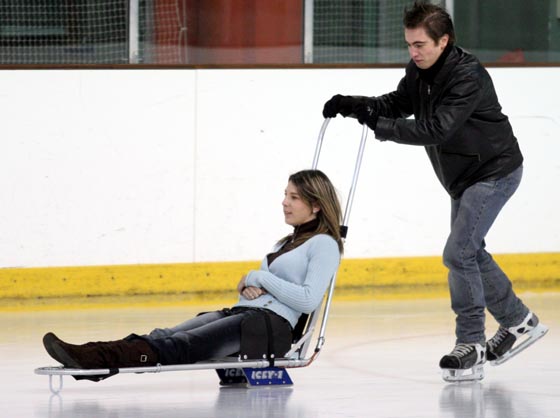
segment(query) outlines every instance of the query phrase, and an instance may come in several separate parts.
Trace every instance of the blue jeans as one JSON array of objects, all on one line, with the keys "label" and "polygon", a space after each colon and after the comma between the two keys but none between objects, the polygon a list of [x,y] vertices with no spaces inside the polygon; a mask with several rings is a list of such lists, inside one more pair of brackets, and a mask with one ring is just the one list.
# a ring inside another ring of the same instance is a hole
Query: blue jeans
[{"label": "blue jeans", "polygon": [[225,357],[240,351],[241,323],[246,316],[255,314],[250,310],[225,310],[203,313],[172,328],[156,328],[147,335],[141,337],[150,343],[158,352],[160,363],[164,365],[175,364],[189,364],[208,359]]},{"label": "blue jeans", "polygon": [[485,307],[489,311],[499,324],[504,327],[511,327],[520,323],[528,313],[528,309],[515,294],[509,279],[485,249],[485,237],[503,207],[516,190],[521,180],[524,168],[520,167],[508,175],[497,180],[481,181],[467,188],[461,197],[452,201],[451,210],[451,231],[446,244],[443,255],[444,264],[449,270],[448,278],[452,308],[456,315],[456,343],[485,343]]}]

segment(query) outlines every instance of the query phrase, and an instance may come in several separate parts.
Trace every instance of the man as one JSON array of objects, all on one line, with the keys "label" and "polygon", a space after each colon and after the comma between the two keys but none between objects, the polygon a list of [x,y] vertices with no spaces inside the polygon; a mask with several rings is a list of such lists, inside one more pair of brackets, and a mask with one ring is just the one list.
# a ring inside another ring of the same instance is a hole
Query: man
[{"label": "man", "polygon": [[[405,38],[411,59],[396,91],[377,97],[335,96],[324,105],[323,116],[327,118],[340,114],[355,117],[375,131],[376,139],[404,144],[424,146],[438,178],[451,197],[451,230],[443,254],[443,262],[449,270],[448,278],[452,307],[456,315],[456,345],[450,354],[443,356],[440,362],[445,380],[471,380],[483,378],[483,364],[487,359],[499,364],[514,355],[545,334],[547,329],[513,292],[511,282],[485,249],[485,237],[501,209],[517,188],[521,180],[523,158],[507,117],[502,113],[491,78],[476,58],[455,45],[454,27],[449,14],[438,5],[416,2],[405,13],[403,21]],[[496,335],[485,342],[485,307],[501,325]],[[413,114],[415,119],[406,119]]]}]

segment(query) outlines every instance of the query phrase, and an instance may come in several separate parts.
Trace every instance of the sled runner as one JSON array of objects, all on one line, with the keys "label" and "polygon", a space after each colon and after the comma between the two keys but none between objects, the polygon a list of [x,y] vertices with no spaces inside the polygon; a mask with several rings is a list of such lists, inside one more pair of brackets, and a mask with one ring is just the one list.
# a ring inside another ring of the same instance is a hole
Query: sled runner
[{"label": "sled runner", "polygon": [[[140,367],[93,369],[84,369],[68,368],[61,366],[35,368],[35,373],[39,375],[45,375],[49,377],[49,388],[55,395],[63,389],[63,376],[72,376],[79,378],[98,377],[98,381],[116,374],[129,373],[158,373],[162,372],[213,369],[217,372],[221,385],[245,385],[249,387],[270,386],[284,386],[293,384],[287,369],[308,366],[317,358],[324,344],[326,327],[336,282],[336,273],[332,278],[323,302],[315,311],[309,314],[302,314],[293,332],[294,337],[291,349],[280,359],[263,353],[263,359],[247,360],[237,357],[230,357],[223,359],[214,359],[192,364],[160,365],[144,367]],[[344,240],[348,230],[348,222],[366,141],[368,128],[364,125],[357,155],[354,171],[341,226],[341,235]],[[322,126],[318,138],[312,165],[313,170],[317,168],[324,136],[330,119],[326,118]],[[313,341],[316,328],[319,328],[314,349],[310,355],[307,354]]]}]

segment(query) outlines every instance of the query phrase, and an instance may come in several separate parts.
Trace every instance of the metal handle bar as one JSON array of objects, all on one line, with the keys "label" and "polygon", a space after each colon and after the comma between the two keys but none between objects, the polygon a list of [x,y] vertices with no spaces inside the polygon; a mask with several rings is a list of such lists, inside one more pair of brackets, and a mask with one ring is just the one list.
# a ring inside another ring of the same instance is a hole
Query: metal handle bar
[{"label": "metal handle bar", "polygon": [[[347,226],[352,205],[364,151],[367,138],[368,127],[365,123],[362,130],[362,134],[350,189],[344,214],[343,221],[341,228],[343,238],[346,238]],[[325,305],[315,352],[311,359],[312,362],[321,350],[325,340],[326,327],[331,305],[331,303],[334,292],[337,275],[336,272],[331,281]],[[326,118],[321,128],[318,139],[312,166],[313,170],[317,168],[325,131],[331,118]]]},{"label": "metal handle bar", "polygon": [[[342,226],[343,238],[346,238],[346,234],[348,227],[348,223],[351,210],[360,169],[368,133],[368,127],[365,123],[362,130],[362,134],[355,166],[351,185],[344,213]],[[326,118],[322,125],[319,135],[315,151],[312,167],[313,169],[317,169],[323,141],[326,130],[330,120],[330,118]]]}]

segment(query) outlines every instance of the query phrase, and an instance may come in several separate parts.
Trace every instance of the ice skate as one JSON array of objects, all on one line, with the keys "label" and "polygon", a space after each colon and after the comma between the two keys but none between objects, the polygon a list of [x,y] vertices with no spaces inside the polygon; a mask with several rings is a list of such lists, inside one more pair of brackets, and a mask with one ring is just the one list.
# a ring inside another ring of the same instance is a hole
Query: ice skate
[{"label": "ice skate", "polygon": [[538,317],[531,312],[525,318],[519,325],[509,328],[505,328],[500,326],[497,332],[486,344],[487,358],[492,365],[500,365],[513,357],[543,337],[548,332],[548,327],[540,323]]},{"label": "ice skate", "polygon": [[442,370],[442,376],[445,381],[450,382],[455,382],[481,380],[484,378],[484,370],[483,365],[486,360],[485,347],[479,344],[468,344],[458,343],[450,354],[443,356],[439,363]]}]

